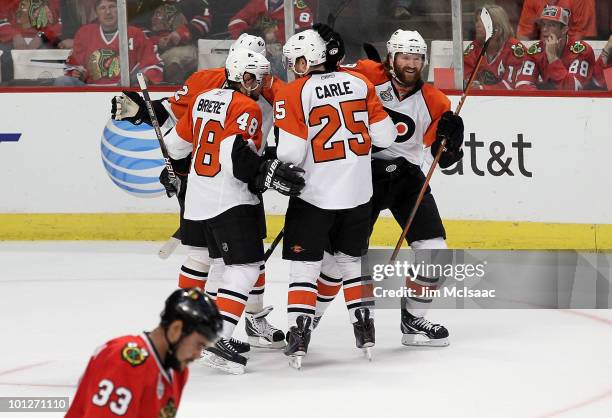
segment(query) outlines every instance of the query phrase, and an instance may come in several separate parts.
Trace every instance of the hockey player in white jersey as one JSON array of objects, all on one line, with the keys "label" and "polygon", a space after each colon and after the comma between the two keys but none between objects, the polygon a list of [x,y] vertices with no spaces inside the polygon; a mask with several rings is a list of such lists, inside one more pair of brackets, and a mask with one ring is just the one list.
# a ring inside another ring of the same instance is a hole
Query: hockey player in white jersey
[{"label": "hockey player in white jersey", "polygon": [[307,30],[291,37],[283,47],[283,54],[288,66],[299,78],[279,91],[275,98],[275,126],[278,130],[277,156],[282,161],[304,168],[306,185],[299,197],[291,197],[285,219],[283,253],[283,258],[291,260],[288,299],[288,318],[289,328],[285,352],[290,358],[290,365],[299,368],[308,348],[315,311],[317,292],[316,282],[319,275],[324,249],[329,244],[344,279],[344,289],[350,320],[354,328],[357,347],[368,351],[375,343],[372,285],[371,277],[361,275],[361,256],[366,252],[371,210],[370,199],[372,194],[370,157],[372,146],[386,148],[395,140],[395,128],[375,94],[374,85],[358,73],[325,71],[326,44],[315,30]]},{"label": "hockey player in white jersey", "polygon": [[181,159],[193,153],[185,199],[185,218],[200,224],[205,235],[212,266],[205,291],[215,294],[217,305],[223,318],[222,338],[213,347],[206,350],[203,359],[207,365],[235,374],[244,373],[246,358],[238,353],[230,342],[233,331],[244,311],[250,291],[258,278],[263,255],[263,235],[265,228],[265,219],[261,217],[258,208],[260,202],[253,189],[261,193],[267,186],[287,195],[297,195],[304,184],[300,169],[276,160],[267,160],[260,156],[263,143],[261,127],[261,110],[255,101],[259,96],[264,77],[269,73],[270,65],[265,57],[255,52],[239,49],[229,55],[226,64],[228,82],[226,87],[211,89],[198,94],[189,105],[186,113],[164,140],[172,159]]},{"label": "hockey player in white jersey", "polygon": [[[389,209],[398,223],[403,229],[425,179],[421,167],[426,158],[426,153],[437,154],[442,138],[447,138],[446,146],[439,163],[442,168],[446,168],[463,158],[463,120],[451,112],[449,99],[435,87],[422,81],[421,74],[427,62],[427,45],[419,33],[415,31],[396,30],[387,43],[388,54],[384,63],[368,60],[360,60],[356,64],[343,66],[346,70],[357,72],[365,76],[375,85],[376,93],[381,100],[385,110],[394,121],[397,131],[397,137],[392,145],[385,149],[374,149],[372,156],[373,190],[371,228],[375,223],[381,210]],[[402,343],[406,345],[420,345],[443,346],[448,344],[448,331],[443,325],[430,323],[424,316],[432,299],[415,297],[402,300],[401,319]],[[431,191],[428,187],[406,238],[413,250],[446,249],[446,234]],[[342,274],[336,266],[335,259],[326,253],[318,286],[317,323],[339,290]],[[440,285],[440,277],[417,276],[416,278],[407,278],[406,285],[420,295],[423,288],[434,289]],[[321,33],[327,33],[338,42],[340,36],[328,27]],[[439,252],[437,256],[445,256],[445,252]]]},{"label": "hockey player in white jersey", "polygon": [[[160,180],[166,188],[169,197],[177,194],[180,206],[180,240],[187,249],[187,256],[180,269],[178,286],[182,288],[197,287],[204,289],[209,276],[210,260],[203,232],[198,224],[184,218],[184,202],[187,186],[187,176],[191,159],[191,155],[181,160],[171,162],[181,181],[179,186],[171,182],[165,169],[161,173]],[[170,97],[153,101],[153,106],[159,123],[163,125],[164,131],[170,130],[187,111],[189,103],[200,93],[205,90],[223,87],[227,81],[226,68],[201,69],[189,77],[182,88]],[[245,326],[250,344],[234,339],[230,340],[239,352],[245,353],[250,350],[250,345],[258,347],[284,348],[284,333],[269,323],[266,318],[272,307],[264,307],[265,277],[265,264],[261,265],[259,277],[249,295],[246,311]],[[125,91],[122,96],[113,98],[112,118],[119,120],[125,120],[136,124],[143,123],[152,124],[143,99],[138,93]],[[277,78],[271,76],[266,78],[257,102],[262,110],[262,131],[265,137],[271,131],[272,121],[271,106],[274,94],[285,83]],[[243,33],[230,47],[230,52],[240,49],[245,49],[265,55],[266,47],[264,40],[260,37]],[[265,216],[262,204],[260,206],[261,216]],[[214,298],[215,294],[208,292]]]}]

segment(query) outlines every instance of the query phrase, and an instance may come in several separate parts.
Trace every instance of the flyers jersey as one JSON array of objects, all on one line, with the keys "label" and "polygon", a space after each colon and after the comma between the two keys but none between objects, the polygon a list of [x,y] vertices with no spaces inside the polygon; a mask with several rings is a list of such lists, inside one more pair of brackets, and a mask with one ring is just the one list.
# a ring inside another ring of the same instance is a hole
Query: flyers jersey
[{"label": "flyers jersey", "polygon": [[[485,90],[491,90],[495,89],[508,90],[514,89],[517,75],[523,64],[526,54],[526,49],[522,43],[514,38],[509,38],[495,56],[490,62],[486,54],[482,61],[475,79],[479,81],[481,88]],[[464,75],[467,80],[474,70],[476,66],[479,56],[482,50],[482,46],[479,42],[475,41],[470,43],[464,52]]]},{"label": "flyers jersey", "polygon": [[389,160],[401,157],[416,165],[421,166],[425,157],[424,147],[428,147],[435,141],[437,125],[442,114],[450,109],[450,101],[442,92],[432,85],[428,84],[423,84],[408,96],[400,100],[382,64],[371,60],[361,60],[356,63],[345,68],[362,74],[375,85],[376,93],[381,100],[384,108],[393,121],[397,130],[397,137],[390,147],[383,150],[375,150],[373,158]]},{"label": "flyers jersey", "polygon": [[566,38],[567,42],[559,59],[549,63],[546,56],[544,43],[539,41],[528,48],[526,58],[517,79],[516,87],[520,89],[528,88],[530,85],[541,84],[548,88],[563,90],[581,90],[587,87],[592,77],[595,64],[594,52],[591,46],[584,42]]},{"label": "flyers jersey", "polygon": [[388,147],[395,137],[395,128],[375,94],[374,87],[364,76],[350,72],[323,73],[310,74],[286,85],[275,97],[275,127],[279,128],[277,154],[279,160],[297,165],[305,170],[305,186],[300,195],[301,199],[323,209],[349,209],[368,202],[372,194],[371,167],[371,146]]},{"label": "flyers jersey", "polygon": [[[166,109],[169,113],[171,117],[165,126],[169,128],[173,127],[176,123],[187,111],[189,103],[199,94],[204,91],[215,88],[221,88],[225,85],[226,79],[226,72],[224,67],[197,71],[188,78],[182,88],[175,93],[168,101],[163,102]],[[257,102],[262,110],[262,130],[265,135],[270,131],[273,123],[272,106],[274,94],[286,83],[276,77],[270,77],[265,83],[260,96]]]},{"label": "flyers jersey", "polygon": [[188,368],[181,372],[164,369],[151,342],[146,334],[119,337],[108,342],[98,349],[91,358],[81,379],[73,401],[65,418],[101,418],[122,416],[127,418],[156,417],[175,417],[183,389],[188,377]]},{"label": "flyers jersey", "polygon": [[217,88],[200,93],[189,105],[187,111],[164,139],[171,158],[180,159],[192,153],[192,158],[188,181],[189,186],[186,193],[184,218],[192,220],[204,220],[212,218],[235,206],[246,204],[254,205],[259,203],[259,199],[247,189],[247,184],[237,179],[233,174],[232,148],[237,135],[242,136],[242,140],[248,141],[250,147],[260,155],[262,150],[261,110],[255,101],[234,90]]}]

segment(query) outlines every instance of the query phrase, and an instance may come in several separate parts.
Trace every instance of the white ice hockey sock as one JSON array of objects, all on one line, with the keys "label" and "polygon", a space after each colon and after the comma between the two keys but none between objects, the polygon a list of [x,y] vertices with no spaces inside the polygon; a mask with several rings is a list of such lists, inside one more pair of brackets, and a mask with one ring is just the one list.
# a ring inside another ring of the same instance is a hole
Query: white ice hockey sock
[{"label": "white ice hockey sock", "polygon": [[223,329],[221,333],[222,337],[227,339],[231,338],[232,334],[244,311],[248,298],[249,293],[258,278],[260,263],[250,263],[252,264],[232,265],[226,266],[221,285],[218,290],[216,302],[223,320]]},{"label": "white ice hockey sock", "polygon": [[[429,293],[432,290],[436,290],[441,284],[441,277],[427,277],[423,275],[418,275],[414,280],[408,276],[406,279],[406,286],[411,289],[416,296],[404,299],[406,309],[413,315],[419,317],[424,317],[431,305],[433,299]],[[448,249],[445,240],[441,237],[430,239],[411,242],[411,248],[416,251],[415,255],[417,259],[415,262],[421,257],[418,250],[435,250],[437,249],[444,250]],[[446,258],[442,255],[436,262],[441,262]],[[431,258],[427,255],[426,259],[430,262]]]},{"label": "white ice hockey sock", "polygon": [[255,284],[249,293],[248,299],[246,307],[246,311],[250,313],[257,313],[263,311],[263,303],[265,288],[265,262],[260,265],[259,275],[257,280]]},{"label": "white ice hockey sock", "polygon": [[188,288],[197,287],[203,290],[207,280],[210,267],[210,260],[207,248],[203,247],[194,247],[192,246],[188,248],[188,255],[180,270],[178,284],[179,288]]},{"label": "white ice hockey sock", "polygon": [[345,301],[349,314],[349,319],[351,323],[358,322],[354,312],[359,308],[370,308],[370,317],[374,318],[374,305],[373,286],[371,277],[361,275],[361,257],[355,257],[339,252],[335,254],[337,265],[343,279],[343,288]]},{"label": "white ice hockey sock", "polygon": [[312,322],[315,313],[317,298],[317,287],[316,283],[321,267],[321,261],[314,262],[296,261],[291,261],[290,266],[290,276],[288,294],[288,304],[287,309],[288,323],[289,327],[295,326],[297,318],[302,315],[310,317]]},{"label": "white ice hockey sock", "polygon": [[222,258],[215,259],[211,259],[211,266],[205,288],[205,293],[209,295],[213,300],[216,300],[218,289],[223,281],[223,277],[225,269],[225,265]]},{"label": "white ice hockey sock", "polygon": [[342,285],[342,277],[339,270],[334,256],[324,251],[324,256],[321,267],[321,271],[317,283],[317,299],[315,316],[320,317],[322,316],[327,308],[337,295]]}]

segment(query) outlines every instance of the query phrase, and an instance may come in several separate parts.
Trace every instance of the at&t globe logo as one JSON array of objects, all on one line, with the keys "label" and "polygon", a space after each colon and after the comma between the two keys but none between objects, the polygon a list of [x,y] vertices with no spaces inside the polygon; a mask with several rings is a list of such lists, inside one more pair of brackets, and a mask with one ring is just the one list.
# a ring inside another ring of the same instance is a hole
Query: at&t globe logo
[{"label": "at&t globe logo", "polygon": [[164,162],[156,135],[152,127],[146,124],[136,125],[123,121],[116,121],[111,119],[105,127],[101,140],[101,158],[107,173],[114,184],[124,191],[134,196],[146,198],[161,196],[164,192],[164,188],[159,182],[158,177],[164,166]]}]

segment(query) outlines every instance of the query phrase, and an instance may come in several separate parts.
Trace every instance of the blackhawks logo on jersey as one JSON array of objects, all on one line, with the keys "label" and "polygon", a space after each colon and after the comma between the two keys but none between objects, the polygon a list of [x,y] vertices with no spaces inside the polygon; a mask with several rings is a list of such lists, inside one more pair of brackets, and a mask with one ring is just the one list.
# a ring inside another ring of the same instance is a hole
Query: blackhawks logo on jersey
[{"label": "blackhawks logo on jersey", "polygon": [[525,54],[525,50],[522,44],[519,43],[519,44],[512,45],[511,48],[515,57],[520,58],[522,58]]},{"label": "blackhawks logo on jersey", "polygon": [[578,41],[577,41],[572,45],[570,47],[570,51],[574,53],[575,54],[579,54],[585,51],[586,47],[582,42]]},{"label": "blackhawks logo on jersey", "polygon": [[54,24],[56,20],[49,6],[47,0],[21,0],[18,8],[16,12],[16,21],[19,26],[25,29],[30,28],[40,29],[46,27],[47,25]]},{"label": "blackhawks logo on jersey", "polygon": [[121,353],[123,360],[127,361],[131,366],[138,366],[144,363],[149,356],[148,351],[144,348],[139,347],[137,343],[133,342],[128,342],[124,347]]},{"label": "blackhawks logo on jersey", "polygon": [[176,4],[162,4],[156,9],[152,19],[152,30],[155,32],[170,31],[174,31],[181,26],[187,24],[187,20]]},{"label": "blackhawks logo on jersey", "polygon": [[530,55],[534,55],[538,53],[542,52],[542,49],[540,41],[538,41],[530,46],[527,51],[528,54]]},{"label": "blackhawks logo on jersey", "polygon": [[307,4],[303,1],[305,0],[297,0],[295,3],[296,8],[301,9],[303,9],[307,7]]},{"label": "blackhawks logo on jersey", "polygon": [[119,57],[115,51],[107,49],[101,49],[93,52],[90,56],[87,68],[93,79],[94,80],[98,80],[104,78],[113,78],[120,75],[120,68]]},{"label": "blackhawks logo on jersey", "polygon": [[177,408],[173,399],[170,399],[160,412],[159,414],[159,418],[176,418]]}]

